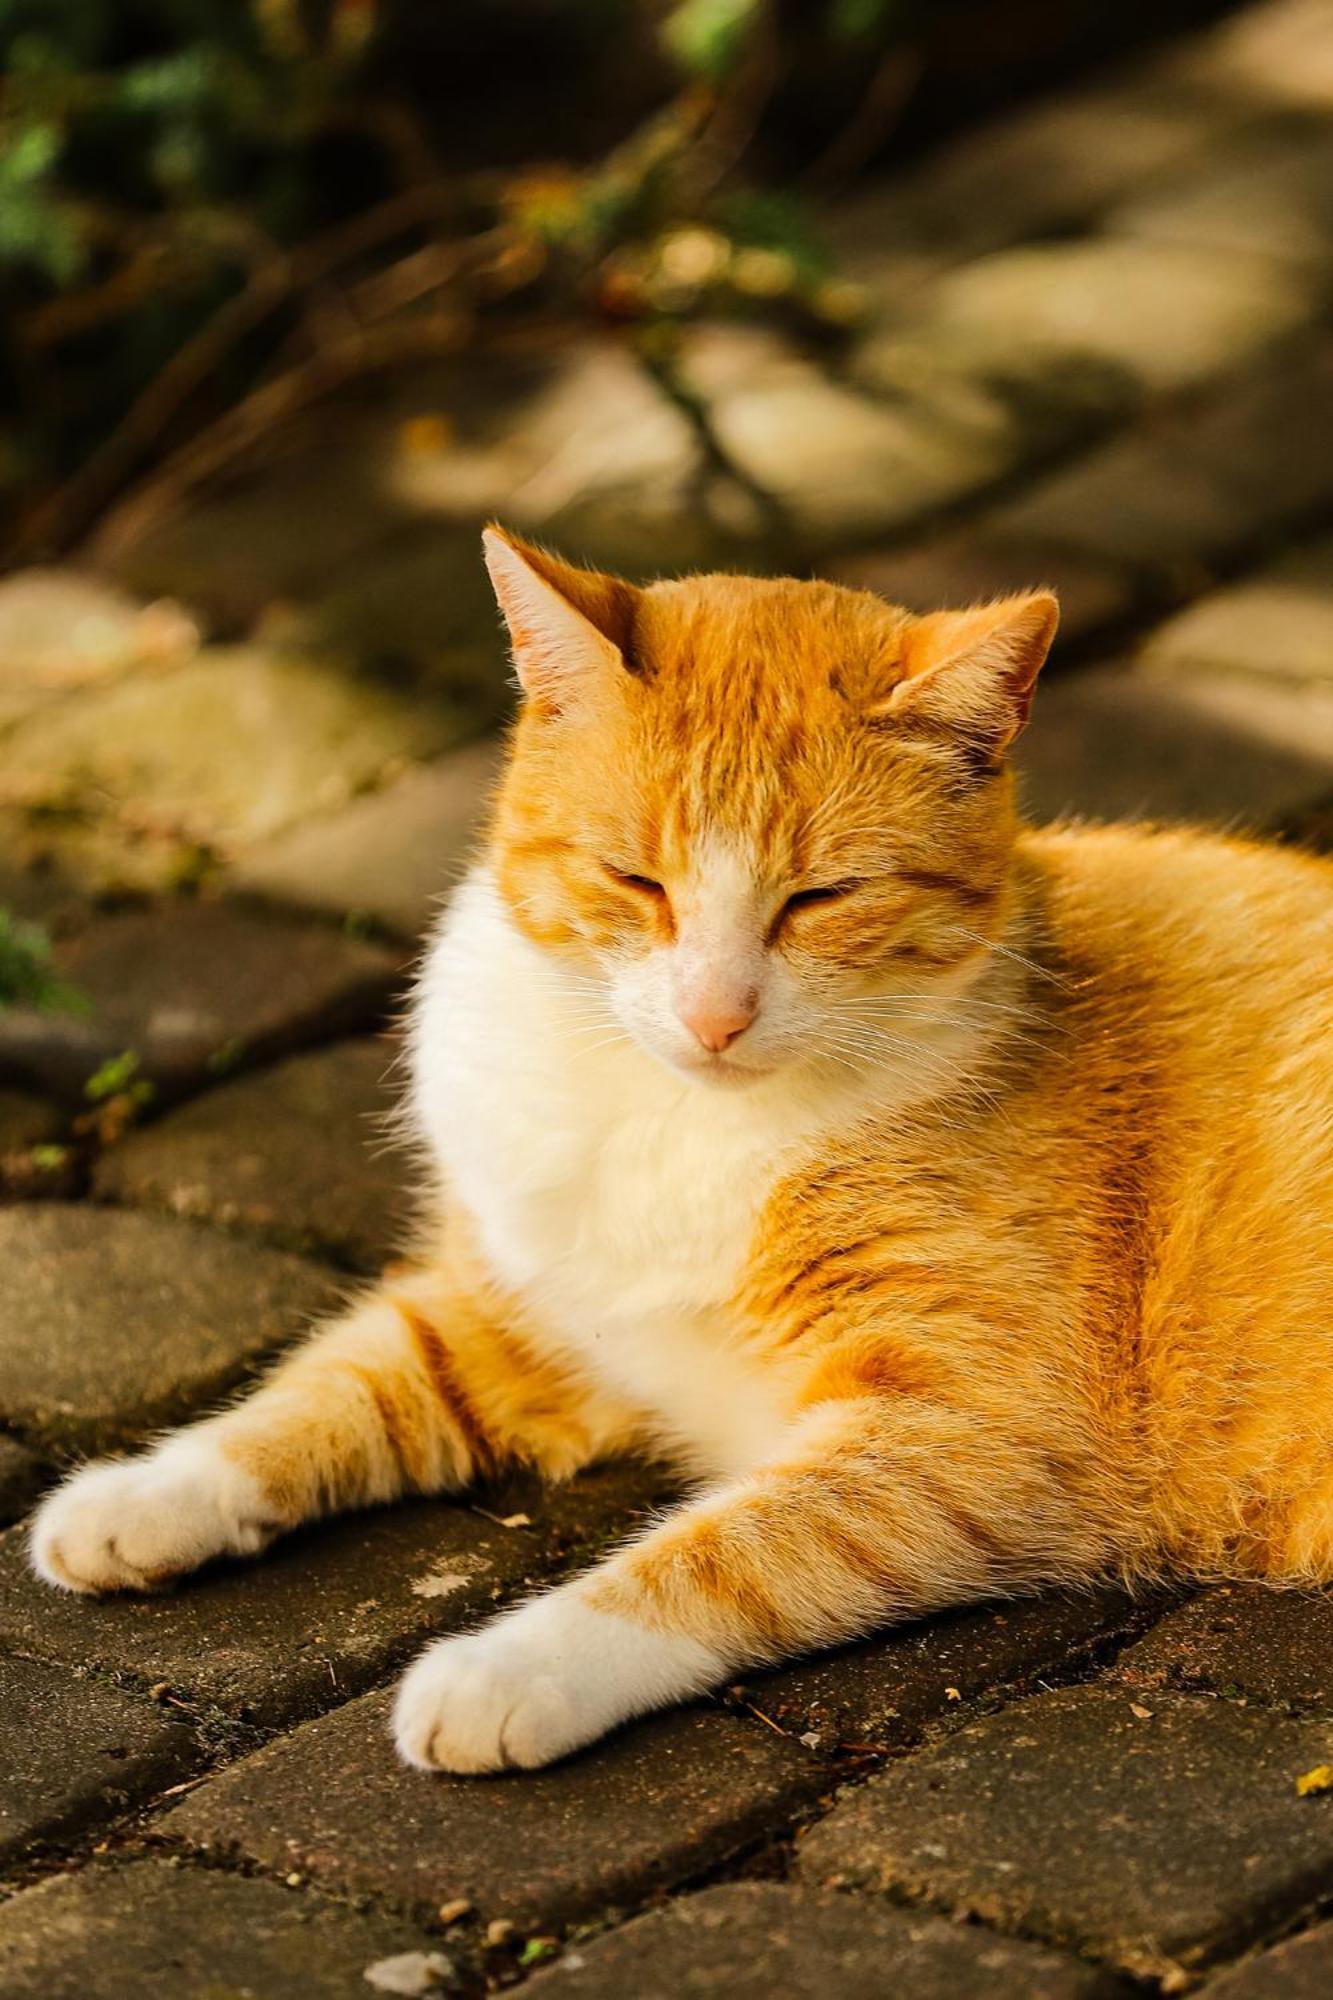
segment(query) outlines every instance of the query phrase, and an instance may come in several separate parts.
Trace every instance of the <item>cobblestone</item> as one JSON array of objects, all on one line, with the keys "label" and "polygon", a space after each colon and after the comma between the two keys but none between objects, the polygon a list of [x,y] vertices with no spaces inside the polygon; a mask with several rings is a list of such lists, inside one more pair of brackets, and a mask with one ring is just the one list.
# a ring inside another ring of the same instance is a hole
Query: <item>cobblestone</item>
[{"label": "cobblestone", "polygon": [[444,890],[455,882],[464,866],[499,765],[498,744],[489,739],[406,773],[379,791],[352,802],[339,813],[306,822],[249,851],[230,873],[235,888],[305,907],[372,918],[392,932],[415,939],[426,929]]},{"label": "cobblestone", "polygon": [[42,1458],[12,1438],[0,1434],[0,1526],[17,1519],[38,1495],[49,1478],[49,1470]]},{"label": "cobblestone", "polygon": [[944,1616],[862,1645],[813,1658],[742,1682],[743,1699],[791,1733],[826,1754],[845,1748],[898,1747],[918,1736],[924,1725],[959,1703],[993,1689],[1032,1678],[1051,1665],[1084,1654],[1103,1635],[1124,1627],[1134,1611],[1131,1598],[1108,1589],[1084,1594],[1053,1594]]},{"label": "cobblestone", "polygon": [[1230,560],[1281,527],[1333,504],[1333,347],[1319,343],[1249,381],[1229,386],[1206,404],[1169,413],[1102,446],[990,516],[989,527],[1006,538],[1034,537],[1160,578],[1176,593],[1192,594],[1208,582],[1211,566]]},{"label": "cobblestone", "polygon": [[970,327],[983,328],[988,342],[1014,354],[1033,347],[1042,357],[1073,351],[1118,367],[1149,391],[1179,391],[1241,367],[1313,318],[1318,298],[1313,282],[1283,263],[1190,245],[1108,238],[1076,243],[1019,248],[963,267],[942,281],[932,303],[933,318],[947,333]]},{"label": "cobblestone", "polygon": [[190,656],[199,641],[196,623],[181,607],[165,603],[141,605],[129,594],[102,580],[67,569],[29,569],[0,580],[0,727],[78,688],[109,680],[137,666],[164,667]]},{"label": "cobblestone", "polygon": [[194,851],[229,853],[316,811],[340,804],[407,758],[439,751],[468,730],[467,715],[439,699],[406,700],[323,661],[253,645],[204,651],[167,674],[132,675],[36,712],[9,733],[0,770],[0,802],[49,815],[62,812],[93,821],[103,840],[107,885],[114,887],[117,850],[129,881],[170,883],[187,869]]},{"label": "cobblestone", "polygon": [[1333,682],[1333,538],[1325,537],[1293,551],[1226,588],[1202,596],[1151,634],[1143,654],[1151,664],[1169,668],[1241,671],[1261,677]]},{"label": "cobblestone", "polygon": [[629,1905],[698,1872],[796,1811],[819,1791],[821,1770],[805,1752],[768,1730],[710,1710],[682,1710],[633,1727],[560,1767],[486,1780],[423,1778],[399,1765],[388,1735],[388,1697],[376,1693],[341,1709],[222,1773],[175,1808],[162,1824],[166,1834],[212,1854],[248,1856],[275,1870],[292,1869],[344,1894],[377,1895],[426,1912],[463,1898],[485,1919],[510,1922],[523,1933]]},{"label": "cobblestone", "polygon": [[5,1271],[6,1303],[0,1326],[0,1414],[21,1432],[64,1449],[103,1450],[218,1396],[256,1362],[302,1330],[312,1313],[332,1302],[335,1290],[326,1272],[278,1250],[243,1245],[192,1222],[60,1204],[32,1204],[0,1210],[0,1265]]},{"label": "cobblestone", "polygon": [[225,1084],[129,1136],[102,1156],[93,1177],[94,1192],[104,1199],[203,1220],[301,1252],[330,1255],[356,1269],[375,1270],[401,1249],[408,1227],[414,1171],[408,1147],[394,1141],[387,1121],[396,1100],[386,1077],[396,1051],[384,1040],[365,1038],[303,1053]]},{"label": "cobblestone", "polygon": [[1333,246],[1333,129],[1324,125],[1277,134],[1229,154],[1224,165],[1211,167],[1172,186],[1124,205],[1107,217],[1108,228],[1155,241],[1195,244],[1243,256],[1277,257],[1312,265],[1325,278]]},{"label": "cobblestone", "polygon": [[1090,220],[1135,190],[1188,165],[1262,119],[1262,110],[1236,94],[1205,88],[1161,63],[1135,66],[1118,78],[1030,105],[939,150],[918,168],[852,199],[830,224],[834,245],[862,279],[897,294],[912,276],[1031,237],[1057,233]]},{"label": "cobblestone", "polygon": [[88,1012],[33,1013],[23,1008],[0,1011],[0,1077],[77,1099],[98,1066],[128,1051],[137,1058],[137,1075],[168,1095],[216,1078],[243,1062],[254,1062],[313,1040],[371,1024],[381,1012],[399,976],[396,955],[319,925],[299,926],[276,917],[215,903],[180,901],[104,915],[55,948],[58,970],[84,996]]},{"label": "cobblestone", "polygon": [[1015,755],[1025,809],[1042,822],[1070,815],[1087,819],[1162,818],[1255,827],[1301,810],[1327,795],[1333,780],[1333,740],[1309,698],[1251,685],[1228,686],[1206,677],[1172,680],[1114,664],[1051,680],[1043,691]]},{"label": "cobblestone", "polygon": [[265,1726],[277,1726],[322,1710],[371,1684],[433,1635],[466,1624],[527,1584],[632,1524],[657,1489],[649,1473],[610,1468],[548,1493],[523,1482],[477,1501],[499,1518],[528,1513],[531,1529],[504,1529],[464,1502],[417,1501],[312,1528],[278,1542],[261,1561],[215,1566],[168,1595],[90,1600],[59,1596],[29,1573],[24,1531],[0,1535],[0,1646],[53,1661],[90,1663],[148,1686],[164,1683],[192,1705]]},{"label": "cobblestone", "polygon": [[[495,769],[508,674],[476,542],[487,514],[634,577],[693,567],[819,570],[922,610],[1052,581],[1064,601],[1063,639],[1020,750],[1025,797],[1037,815],[1189,817],[1333,842],[1333,277],[1333,15],[1326,0],[1261,0],[1132,63],[1025,105],[832,211],[832,234],[878,317],[835,358],[756,325],[691,324],[678,358],[754,489],[705,468],[693,429],[617,335],[529,343],[396,375],[292,429],[284,451],[165,518],[125,505],[107,517],[82,565],[0,581],[0,906],[47,925],[88,1015],[0,1014],[0,1521],[18,1518],[72,1452],[132,1440],[238,1381],[332,1295],[394,1248],[407,1168],[362,1144],[389,1046],[374,1039],[437,897],[460,867]],[[1333,1859],[1333,1796],[1296,1796],[1295,1777],[1333,1758],[1333,1597],[1220,1587],[1136,1605],[1112,1591],[963,1610],[746,1679],[711,1703],[646,1721],[545,1774],[432,1782],[398,1767],[385,1731],[392,1676],[422,1645],[588,1559],[664,1497],[656,1473],[612,1468],[547,1494],[526,1478],[460,1501],[418,1501],[298,1532],[256,1564],[217,1564],[167,1596],[90,1602],[49,1592],[29,1572],[22,1524],[0,1536],[0,1836],[14,1893],[0,1909],[0,1988],[17,1996],[366,1994],[439,1953],[437,1986],[805,2000],[831,1992],[1113,2000],[1137,1975],[1231,2000],[1324,1994],[1333,1960],[1325,1907]],[[156,1093],[130,1129],[83,1095],[89,1071],[129,1053]]]},{"label": "cobblestone", "polygon": [[966,605],[1042,583],[1057,590],[1060,604],[1059,652],[1126,616],[1133,602],[1134,586],[1129,574],[1113,565],[1048,544],[1003,540],[965,531],[909,547],[859,551],[826,564],[827,573],[841,583],[878,593],[889,601],[922,612],[950,605]]},{"label": "cobblestone", "polygon": [[816,365],[796,358],[755,335],[712,335],[696,343],[688,361],[691,385],[708,399],[716,432],[735,463],[782,503],[797,532],[814,546],[895,529],[990,484],[1013,463],[1023,444],[1011,413],[982,383],[974,383],[967,401],[944,408],[926,392],[889,401],[834,381]]},{"label": "cobblestone", "polygon": [[1237,1584],[1207,1590],[1170,1613],[1119,1658],[1114,1677],[1142,1688],[1198,1689],[1268,1703],[1333,1713],[1333,1597],[1323,1592],[1275,1592],[1262,1586]]},{"label": "cobblestone", "polygon": [[1223,92],[1247,102],[1321,111],[1333,110],[1333,45],[1325,0],[1264,0],[1264,4],[1245,6],[1210,33],[1184,42],[1163,67],[1173,78],[1211,93]]},{"label": "cobblestone", "polygon": [[1041,1948],[947,1922],[934,1915],[889,1909],[872,1902],[772,1883],[750,1882],[707,1890],[637,1919],[608,1936],[571,1947],[560,1961],[529,1982],[535,2000],[558,2000],[567,1993],[593,2000],[677,2000],[688,1994],[726,1996],[726,2000],[880,2000],[887,1994],[910,1994],[913,2000],[1107,2000],[1126,1990],[1110,1974],[1063,1959]]},{"label": "cobblestone", "polygon": [[1333,1986],[1333,1924],[1326,1924],[1254,1956],[1233,1971],[1221,1976],[1206,1987],[1207,2000],[1323,2000]]},{"label": "cobblestone", "polygon": [[1322,1800],[1297,1797],[1295,1778],[1333,1754],[1333,1726],[1167,1693],[1137,1703],[1129,1690],[1083,1687],[1039,1696],[971,1725],[870,1780],[812,1830],[799,1851],[804,1879],[927,1897],[1005,1928],[1091,1951],[1132,1973],[1176,1982],[1300,1911],[1323,1890],[1333,1858],[1333,1817]]},{"label": "cobblestone", "polygon": [[0,1659],[0,1866],[38,1841],[78,1830],[90,1821],[106,1817],[179,1777],[198,1756],[189,1733],[171,1713],[86,1677],[78,1678],[33,1661]]},{"label": "cobblestone", "polygon": [[177,1996],[177,2000],[266,2000],[340,2000],[374,1991],[364,1980],[368,1967],[410,1949],[431,1949],[430,1941],[400,1918],[354,1911],[269,1883],[142,1858],[125,1865],[104,1863],[49,1880],[0,1907],[0,1984],[10,2000],[125,2000],[125,1995]]}]

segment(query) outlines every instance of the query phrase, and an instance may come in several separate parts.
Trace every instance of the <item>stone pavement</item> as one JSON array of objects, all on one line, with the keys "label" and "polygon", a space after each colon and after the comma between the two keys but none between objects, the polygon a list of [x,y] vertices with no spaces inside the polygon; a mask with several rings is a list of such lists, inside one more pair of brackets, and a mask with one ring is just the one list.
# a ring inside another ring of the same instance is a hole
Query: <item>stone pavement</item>
[{"label": "stone pavement", "polygon": [[388,1683],[420,1643],[588,1560],[663,1497],[654,1471],[611,1467],[550,1495],[521,1480],[462,1505],[415,1504],[299,1534],[257,1566],[221,1566],[170,1597],[85,1604],[47,1593],[25,1571],[22,1516],[64,1463],[209,1405],[402,1242],[411,1165],[387,1118],[399,1004],[420,929],[464,861],[493,770],[506,679],[476,543],[490,512],[579,556],[644,572],[710,561],[821,572],[927,607],[1047,578],[1062,591],[1065,631],[1022,753],[1034,813],[1187,815],[1333,846],[1333,4],[1272,0],[962,140],[831,214],[828,232],[873,312],[837,368],[756,327],[699,326],[682,360],[742,481],[702,471],[688,427],[610,339],[551,351],[528,344],[351,399],[294,434],[267,467],[162,518],[122,507],[74,566],[0,580],[0,904],[46,925],[85,1012],[0,1015],[0,1523],[0,1814],[0,1991],[7,1996],[466,1994],[523,1982],[538,1996],[1092,1996],[1202,1989],[1218,2000],[1312,2000],[1333,1985],[1333,1795],[1296,1782],[1333,1758],[1333,1600],[1221,1588],[1135,1602],[1110,1589],[962,1612],[748,1680],[536,1777],[429,1781],[396,1768],[384,1733]]}]

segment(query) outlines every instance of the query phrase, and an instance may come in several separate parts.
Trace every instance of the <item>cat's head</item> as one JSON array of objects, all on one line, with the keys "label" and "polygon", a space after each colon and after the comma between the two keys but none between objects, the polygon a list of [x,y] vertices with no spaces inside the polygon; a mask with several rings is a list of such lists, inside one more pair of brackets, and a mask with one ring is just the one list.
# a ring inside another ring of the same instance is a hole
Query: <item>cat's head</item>
[{"label": "cat's head", "polygon": [[589,976],[616,1022],[653,1055],[698,1080],[738,1084],[814,1056],[846,1061],[867,1024],[876,996],[941,996],[960,991],[1004,921],[1015,823],[1005,753],[1021,727],[1058,619],[1054,596],[1042,590],[966,611],[914,616],[871,595],[825,583],[705,575],[638,588],[616,577],[580,570],[492,528],[485,555],[509,632],[524,699],[491,837],[497,881],[516,921],[530,938]]}]

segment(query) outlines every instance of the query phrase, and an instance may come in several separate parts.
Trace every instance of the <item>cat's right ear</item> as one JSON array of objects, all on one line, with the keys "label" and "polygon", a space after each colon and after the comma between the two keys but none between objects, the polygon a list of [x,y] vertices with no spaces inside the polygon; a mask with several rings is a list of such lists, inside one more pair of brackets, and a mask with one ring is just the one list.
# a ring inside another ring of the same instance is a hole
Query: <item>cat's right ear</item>
[{"label": "cat's right ear", "polygon": [[483,533],[483,548],[489,575],[510,635],[516,673],[526,696],[545,712],[557,714],[593,695],[611,677],[629,671],[629,648],[638,591],[622,579],[570,565],[491,524]]}]

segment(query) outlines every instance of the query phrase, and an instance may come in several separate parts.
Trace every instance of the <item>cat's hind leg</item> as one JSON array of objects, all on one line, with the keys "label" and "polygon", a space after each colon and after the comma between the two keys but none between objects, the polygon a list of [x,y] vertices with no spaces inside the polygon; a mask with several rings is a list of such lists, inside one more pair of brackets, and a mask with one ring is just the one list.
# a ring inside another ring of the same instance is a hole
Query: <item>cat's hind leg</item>
[{"label": "cat's hind leg", "polygon": [[612,1448],[628,1426],[623,1412],[550,1368],[498,1322],[493,1304],[437,1272],[425,1268],[383,1286],[311,1336],[235,1407],[170,1434],[142,1455],[90,1464],[72,1474],[39,1508],[30,1540],[37,1573],[58,1587],[85,1593],[157,1589],[216,1556],[257,1554],[277,1535],[315,1517],[415,1493],[453,1492],[508,1463],[527,1462],[558,1478]]}]

